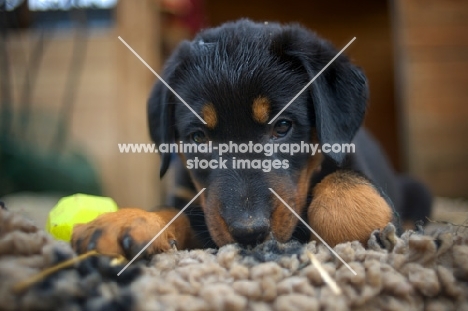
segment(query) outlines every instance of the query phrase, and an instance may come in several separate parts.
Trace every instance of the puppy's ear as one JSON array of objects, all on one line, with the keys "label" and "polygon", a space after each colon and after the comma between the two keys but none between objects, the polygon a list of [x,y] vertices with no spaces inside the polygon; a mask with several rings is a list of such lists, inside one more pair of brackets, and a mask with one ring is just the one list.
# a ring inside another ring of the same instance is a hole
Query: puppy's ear
[{"label": "puppy's ear", "polygon": [[[151,139],[156,143],[157,147],[164,143],[170,143],[175,141],[173,132],[174,124],[174,116],[171,108],[169,104],[169,96],[168,92],[170,92],[162,82],[158,81],[153,88],[147,103],[147,111],[149,131]],[[160,170],[160,176],[162,179],[170,165],[171,157],[171,153],[159,153],[161,161]]]},{"label": "puppy's ear", "polygon": [[[167,144],[175,142],[175,132],[174,97],[171,91],[161,81],[157,81],[154,86],[147,102],[147,113],[150,137],[155,142],[158,147],[162,144]],[[187,50],[189,43],[184,40],[168,60],[162,77],[170,85],[175,85],[174,81],[177,79],[176,72],[182,61]],[[161,158],[160,175],[162,179],[170,165],[172,155],[169,153],[160,153]]]},{"label": "puppy's ear", "polygon": [[[312,84],[309,88],[314,111],[311,115],[316,126],[319,141],[321,144],[350,143],[363,122],[368,95],[368,88],[366,76],[344,56],[340,55]],[[315,77],[338,52],[331,44],[299,26],[286,26],[273,39],[271,50],[284,61],[289,63],[296,68],[300,66],[308,76],[309,81]],[[330,153],[327,155],[340,164],[345,157],[345,153]]]}]

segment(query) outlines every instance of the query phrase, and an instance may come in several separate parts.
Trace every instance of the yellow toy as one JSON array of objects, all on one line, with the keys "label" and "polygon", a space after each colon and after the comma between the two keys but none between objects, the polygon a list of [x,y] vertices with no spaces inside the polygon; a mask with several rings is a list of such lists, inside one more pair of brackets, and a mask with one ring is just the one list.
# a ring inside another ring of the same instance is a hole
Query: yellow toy
[{"label": "yellow toy", "polygon": [[93,220],[102,214],[117,211],[118,209],[117,205],[111,198],[80,194],[77,194],[62,198],[57,204],[49,213],[46,226],[46,231],[50,233],[56,239],[70,242],[73,228],[76,224],[87,223]]}]

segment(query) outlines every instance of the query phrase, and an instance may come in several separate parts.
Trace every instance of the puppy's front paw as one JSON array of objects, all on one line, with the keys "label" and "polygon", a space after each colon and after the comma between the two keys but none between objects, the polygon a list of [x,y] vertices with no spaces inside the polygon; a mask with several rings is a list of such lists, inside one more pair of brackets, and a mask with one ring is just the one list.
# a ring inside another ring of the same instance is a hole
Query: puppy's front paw
[{"label": "puppy's front paw", "polygon": [[[324,178],[314,189],[312,202],[309,207],[308,212],[308,219],[311,226],[326,242],[332,246],[343,242],[357,240],[366,245],[371,233],[376,229],[384,228],[393,219],[393,210],[369,181],[356,173],[345,171],[338,171]],[[315,239],[314,235],[311,239]]]},{"label": "puppy's front paw", "polygon": [[[116,212],[108,213],[101,215],[90,223],[84,224],[79,224],[74,227],[72,237],[72,246],[77,253],[84,253],[91,250],[96,250],[97,252],[111,254],[120,254],[130,259],[137,255],[171,220],[177,214],[178,210],[173,209],[156,212],[148,212],[140,209],[132,208],[123,208]],[[140,257],[144,256],[148,256],[166,251],[176,246],[181,249],[186,248],[190,231],[190,227],[187,215],[181,214],[169,227],[162,232],[148,248],[144,251]]]}]

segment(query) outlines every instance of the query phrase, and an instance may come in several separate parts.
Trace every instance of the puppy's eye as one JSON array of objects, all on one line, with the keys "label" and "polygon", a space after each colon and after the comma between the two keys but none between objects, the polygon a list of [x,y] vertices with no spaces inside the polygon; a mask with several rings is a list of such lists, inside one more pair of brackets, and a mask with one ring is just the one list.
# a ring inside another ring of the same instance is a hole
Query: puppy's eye
[{"label": "puppy's eye", "polygon": [[203,131],[197,131],[191,134],[191,138],[195,143],[199,144],[206,143],[207,139]]},{"label": "puppy's eye", "polygon": [[273,132],[273,136],[277,138],[280,138],[285,136],[290,130],[292,126],[292,122],[288,120],[283,119],[278,121],[277,121],[274,127]]}]

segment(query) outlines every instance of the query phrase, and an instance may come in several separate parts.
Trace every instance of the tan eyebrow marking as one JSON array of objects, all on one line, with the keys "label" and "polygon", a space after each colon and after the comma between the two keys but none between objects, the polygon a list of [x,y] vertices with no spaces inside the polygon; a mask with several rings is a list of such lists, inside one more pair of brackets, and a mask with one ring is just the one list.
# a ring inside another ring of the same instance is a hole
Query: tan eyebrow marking
[{"label": "tan eyebrow marking", "polygon": [[208,128],[213,129],[216,127],[218,120],[217,114],[214,105],[211,103],[207,103],[202,107],[202,111],[201,111],[203,119],[204,119]]},{"label": "tan eyebrow marking", "polygon": [[259,123],[263,124],[267,122],[268,121],[271,107],[270,102],[267,97],[260,96],[254,100],[252,107],[253,113],[253,119]]}]

